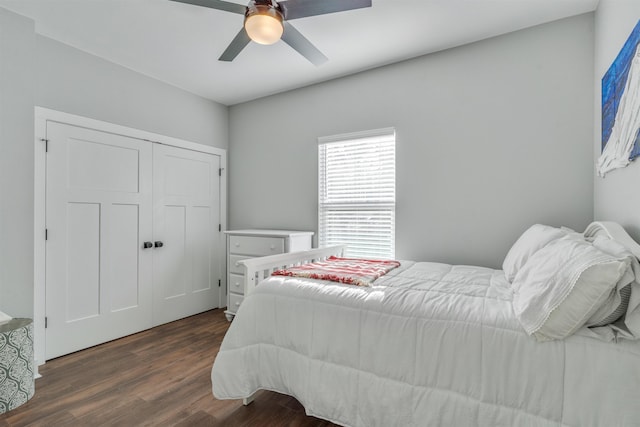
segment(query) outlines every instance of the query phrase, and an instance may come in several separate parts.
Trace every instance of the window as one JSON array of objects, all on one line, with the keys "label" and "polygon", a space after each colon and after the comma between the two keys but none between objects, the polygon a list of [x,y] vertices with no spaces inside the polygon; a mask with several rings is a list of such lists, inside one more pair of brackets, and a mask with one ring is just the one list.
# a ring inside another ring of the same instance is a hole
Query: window
[{"label": "window", "polygon": [[320,247],[342,244],[348,245],[347,256],[352,257],[380,259],[392,259],[395,255],[395,129],[383,129],[372,131],[319,138],[319,243]]}]

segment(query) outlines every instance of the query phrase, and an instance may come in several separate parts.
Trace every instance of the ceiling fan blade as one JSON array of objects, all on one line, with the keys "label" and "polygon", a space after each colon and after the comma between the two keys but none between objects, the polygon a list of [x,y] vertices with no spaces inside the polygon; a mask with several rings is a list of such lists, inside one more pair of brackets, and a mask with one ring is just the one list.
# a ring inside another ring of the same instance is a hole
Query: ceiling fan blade
[{"label": "ceiling fan blade", "polygon": [[289,45],[312,63],[317,66],[321,65],[329,59],[297,30],[292,25],[285,21],[283,23],[284,27],[284,31],[282,36],[282,40]]},{"label": "ceiling fan blade", "polygon": [[239,33],[235,37],[227,48],[219,58],[220,61],[232,61],[244,48],[250,41],[250,39],[243,26]]},{"label": "ceiling fan blade", "polygon": [[332,13],[368,7],[372,7],[372,0],[288,0],[284,0],[278,3],[286,20],[296,19],[305,17]]},{"label": "ceiling fan blade", "polygon": [[246,7],[242,5],[235,3],[228,2],[220,0],[171,0],[171,1],[183,3],[193,5],[216,9],[234,13],[242,14],[244,15],[246,11]]}]

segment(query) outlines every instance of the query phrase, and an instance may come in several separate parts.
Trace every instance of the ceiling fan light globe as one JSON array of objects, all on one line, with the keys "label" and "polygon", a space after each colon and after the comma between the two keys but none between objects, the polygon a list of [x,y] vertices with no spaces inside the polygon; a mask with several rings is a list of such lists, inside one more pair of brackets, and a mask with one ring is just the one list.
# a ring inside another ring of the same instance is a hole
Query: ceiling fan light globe
[{"label": "ceiling fan light globe", "polygon": [[276,43],[282,36],[284,29],[282,22],[283,18],[281,13],[273,7],[269,7],[258,5],[249,9],[245,18],[244,27],[250,39],[259,44],[268,45]]}]

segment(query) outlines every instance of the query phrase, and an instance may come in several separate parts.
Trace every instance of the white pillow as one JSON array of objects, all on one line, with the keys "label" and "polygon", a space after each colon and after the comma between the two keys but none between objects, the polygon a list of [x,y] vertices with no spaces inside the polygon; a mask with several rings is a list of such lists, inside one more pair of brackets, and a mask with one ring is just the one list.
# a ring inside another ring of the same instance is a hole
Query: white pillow
[{"label": "white pillow", "polygon": [[515,276],[533,254],[554,240],[561,238],[568,233],[562,229],[540,224],[534,224],[521,235],[513,245],[507,254],[503,262],[503,269],[506,277],[509,282],[513,282]]},{"label": "white pillow", "polygon": [[533,254],[517,274],[513,282],[514,293],[513,306],[515,313],[526,332],[540,340],[562,339],[572,334],[584,324],[601,322],[609,313],[598,313],[598,319],[591,318],[605,302],[609,299],[617,284],[629,268],[629,259],[625,257],[619,258],[598,249],[586,241],[569,238],[555,240]]},{"label": "white pillow", "polygon": [[612,323],[619,319],[627,310],[631,292],[631,288],[630,284],[635,281],[635,276],[631,266],[631,262],[634,256],[631,252],[618,242],[598,235],[593,242],[594,247],[619,259],[628,258],[629,266],[625,272],[611,292],[610,296],[591,317],[587,322],[585,326],[604,326]]}]

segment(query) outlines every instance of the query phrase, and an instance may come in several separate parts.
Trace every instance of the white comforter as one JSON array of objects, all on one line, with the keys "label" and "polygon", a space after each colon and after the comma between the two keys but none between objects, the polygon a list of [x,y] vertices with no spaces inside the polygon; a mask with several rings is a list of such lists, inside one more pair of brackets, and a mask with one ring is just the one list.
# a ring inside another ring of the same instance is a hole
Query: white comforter
[{"label": "white comforter", "polygon": [[245,299],[224,340],[213,366],[212,379],[214,396],[221,399],[245,398],[262,388],[295,396],[310,414],[346,426],[640,426],[640,346],[638,342],[603,342],[584,335],[574,335],[565,340],[540,343],[525,333],[515,317],[511,305],[512,293],[502,271],[476,267],[426,263],[403,262],[401,267],[378,279],[373,287],[365,288],[322,281],[277,277],[266,279]]}]

